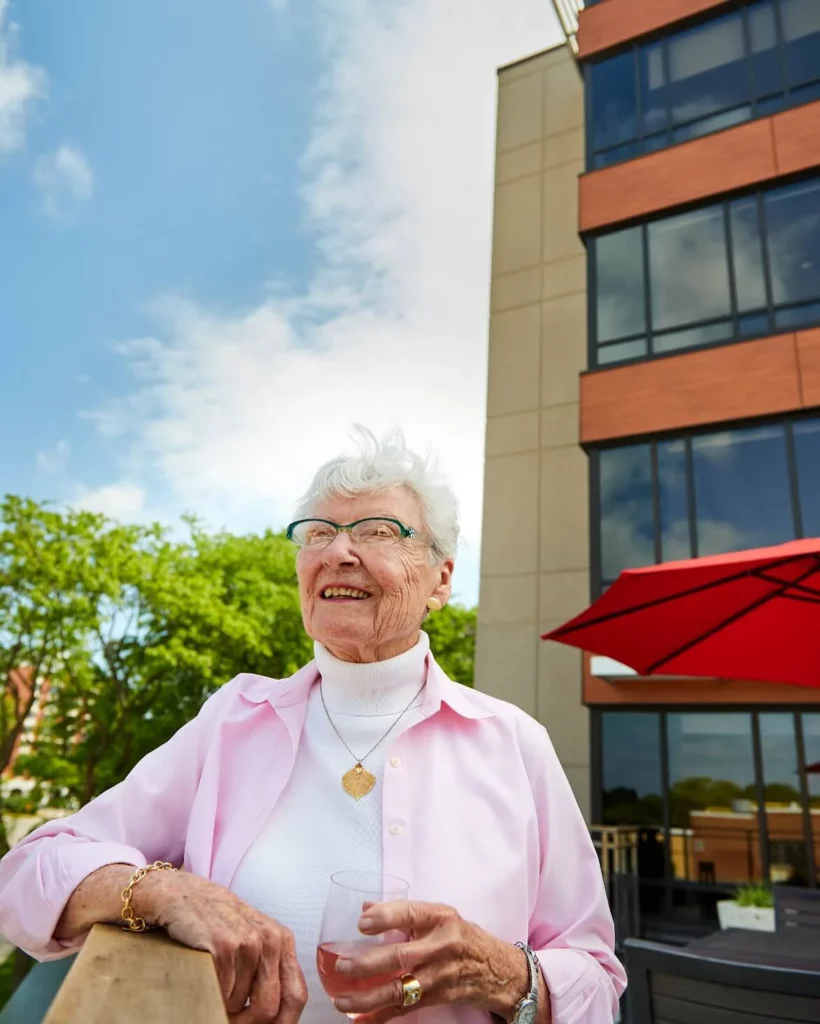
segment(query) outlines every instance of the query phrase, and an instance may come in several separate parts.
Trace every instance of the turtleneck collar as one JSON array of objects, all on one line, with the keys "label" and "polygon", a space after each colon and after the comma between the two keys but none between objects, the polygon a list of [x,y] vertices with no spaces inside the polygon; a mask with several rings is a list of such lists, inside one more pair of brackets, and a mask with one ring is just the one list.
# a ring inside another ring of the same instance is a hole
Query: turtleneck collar
[{"label": "turtleneck collar", "polygon": [[[315,661],[321,677],[323,693],[328,710],[332,713],[368,716],[386,715],[402,711],[421,688],[426,678],[426,659],[430,648],[428,635],[420,630],[418,642],[411,649],[396,657],[374,663],[355,663],[339,660],[318,641],[314,643]],[[424,698],[420,694],[419,703]]]}]

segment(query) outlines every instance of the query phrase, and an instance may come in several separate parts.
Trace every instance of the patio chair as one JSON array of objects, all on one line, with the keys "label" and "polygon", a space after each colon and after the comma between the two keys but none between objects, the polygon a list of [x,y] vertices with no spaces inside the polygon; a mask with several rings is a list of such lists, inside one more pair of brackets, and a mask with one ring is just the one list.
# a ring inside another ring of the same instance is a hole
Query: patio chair
[{"label": "patio chair", "polygon": [[774,898],[776,931],[796,930],[807,933],[807,938],[820,939],[820,891],[792,886],[776,886],[771,887]]},{"label": "patio chair", "polygon": [[34,964],[0,1013],[0,1024],[41,1024],[62,983],[77,955],[72,955],[61,959]]},{"label": "patio chair", "polygon": [[769,967],[756,964],[729,962],[699,956],[684,949],[633,939],[625,942],[627,971],[629,976],[628,1000],[630,1024],[710,1024],[717,1021],[741,1021],[745,1024],[814,1024],[820,1019],[820,972]]}]

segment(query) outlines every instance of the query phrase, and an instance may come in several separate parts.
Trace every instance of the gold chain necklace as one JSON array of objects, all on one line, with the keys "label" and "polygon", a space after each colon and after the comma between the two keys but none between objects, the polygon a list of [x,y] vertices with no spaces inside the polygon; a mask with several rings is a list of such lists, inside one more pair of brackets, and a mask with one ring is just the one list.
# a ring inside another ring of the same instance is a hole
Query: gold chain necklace
[{"label": "gold chain necklace", "polygon": [[377,780],[373,774],[363,767],[363,761],[367,759],[386,738],[413,705],[426,686],[426,681],[404,709],[397,717],[387,730],[363,757],[357,758],[353,751],[348,746],[332,719],[324,699],[322,682],[320,679],[320,697],[328,720],[335,733],[356,764],[341,777],[342,786],[346,793],[358,801],[372,791]]}]

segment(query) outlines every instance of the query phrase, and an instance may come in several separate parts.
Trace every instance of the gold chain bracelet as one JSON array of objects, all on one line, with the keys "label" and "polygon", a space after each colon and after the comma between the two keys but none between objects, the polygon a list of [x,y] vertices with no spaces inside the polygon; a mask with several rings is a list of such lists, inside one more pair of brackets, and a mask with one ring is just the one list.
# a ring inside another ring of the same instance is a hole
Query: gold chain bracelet
[{"label": "gold chain bracelet", "polygon": [[126,930],[133,932],[145,932],[149,927],[144,919],[136,916],[131,905],[131,901],[134,886],[140,882],[150,872],[163,870],[178,871],[173,865],[166,862],[157,861],[149,865],[137,868],[132,875],[126,887],[122,890],[121,895],[123,903],[121,914]]}]

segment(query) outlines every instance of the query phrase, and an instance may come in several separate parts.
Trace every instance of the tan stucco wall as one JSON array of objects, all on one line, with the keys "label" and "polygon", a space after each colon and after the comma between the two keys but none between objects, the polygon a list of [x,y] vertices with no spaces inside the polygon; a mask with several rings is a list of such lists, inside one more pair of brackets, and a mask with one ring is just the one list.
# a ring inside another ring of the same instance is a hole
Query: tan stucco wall
[{"label": "tan stucco wall", "polygon": [[539,633],[578,612],[587,604],[589,560],[587,463],[579,444],[579,375],[586,365],[586,300],[585,251],[578,237],[578,176],[583,168],[583,95],[580,75],[566,47],[558,47],[499,72],[496,184],[493,245],[482,560],[476,663],[476,687],[518,704],[546,725],[585,814],[590,806],[588,715],[581,702],[581,660],[577,651],[540,641]]}]

